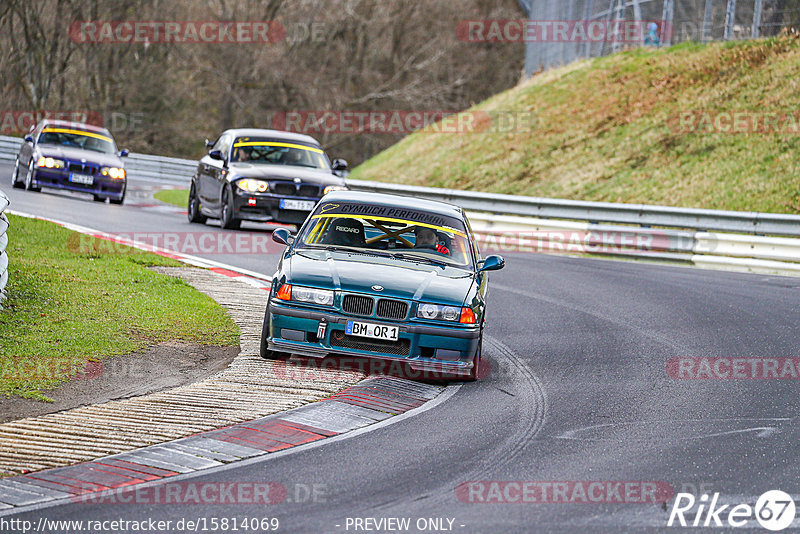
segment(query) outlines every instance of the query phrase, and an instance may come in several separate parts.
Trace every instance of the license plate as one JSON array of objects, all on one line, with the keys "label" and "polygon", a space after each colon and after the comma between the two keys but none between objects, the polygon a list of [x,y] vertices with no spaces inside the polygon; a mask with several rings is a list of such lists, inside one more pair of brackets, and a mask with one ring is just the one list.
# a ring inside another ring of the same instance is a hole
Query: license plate
[{"label": "license plate", "polygon": [[280,204],[280,209],[293,210],[307,211],[311,211],[315,205],[314,201],[299,200],[289,199],[281,199]]},{"label": "license plate", "polygon": [[71,173],[69,178],[71,182],[88,185],[92,185],[93,183],[94,177],[91,175],[75,173]]},{"label": "license plate", "polygon": [[346,334],[351,335],[376,339],[395,341],[398,339],[399,328],[395,326],[390,326],[367,323],[352,321],[347,321],[346,328]]}]

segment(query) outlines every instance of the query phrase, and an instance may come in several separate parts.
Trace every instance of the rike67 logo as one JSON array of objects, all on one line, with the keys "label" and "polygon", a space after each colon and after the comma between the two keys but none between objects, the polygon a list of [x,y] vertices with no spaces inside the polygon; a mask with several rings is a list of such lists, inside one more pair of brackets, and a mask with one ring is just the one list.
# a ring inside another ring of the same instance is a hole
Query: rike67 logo
[{"label": "rike67 logo", "polygon": [[697,498],[692,493],[678,493],[675,498],[669,518],[667,526],[698,527],[755,527],[754,520],[762,527],[771,531],[782,531],[794,522],[796,511],[795,502],[791,495],[779,490],[772,490],[764,493],[758,498],[754,506],[743,503],[720,503],[720,493],[714,493],[710,499],[708,494],[704,494]]}]

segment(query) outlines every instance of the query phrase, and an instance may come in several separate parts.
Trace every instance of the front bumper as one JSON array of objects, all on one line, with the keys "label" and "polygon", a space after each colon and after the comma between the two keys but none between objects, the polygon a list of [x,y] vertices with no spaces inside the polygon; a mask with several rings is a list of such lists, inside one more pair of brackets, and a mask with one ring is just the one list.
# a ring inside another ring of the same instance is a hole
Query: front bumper
[{"label": "front bumper", "polygon": [[65,170],[40,168],[35,168],[32,179],[32,187],[45,187],[93,194],[105,198],[111,198],[117,200],[123,196],[125,189],[126,179],[115,179],[97,174],[93,174],[93,183],[89,185],[77,183],[70,181],[70,172]]},{"label": "front bumper", "polygon": [[249,193],[234,187],[234,216],[238,219],[259,222],[274,222],[290,224],[302,224],[306,219],[312,210],[293,210],[281,209],[280,205],[282,199],[312,202],[314,206],[320,199],[316,197],[288,197],[284,195],[269,193]]},{"label": "front bumper", "polygon": [[[270,349],[309,357],[320,358],[333,355],[346,355],[402,362],[413,370],[467,377],[473,366],[473,359],[479,348],[481,332],[479,326],[470,327],[458,326],[435,326],[405,322],[393,323],[386,321],[341,314],[333,311],[327,312],[291,306],[272,300],[268,307],[270,331],[268,341]],[[347,335],[345,329],[348,320],[399,326],[398,342],[394,343],[378,341]],[[321,322],[326,324],[325,333],[321,338],[317,336]]]}]

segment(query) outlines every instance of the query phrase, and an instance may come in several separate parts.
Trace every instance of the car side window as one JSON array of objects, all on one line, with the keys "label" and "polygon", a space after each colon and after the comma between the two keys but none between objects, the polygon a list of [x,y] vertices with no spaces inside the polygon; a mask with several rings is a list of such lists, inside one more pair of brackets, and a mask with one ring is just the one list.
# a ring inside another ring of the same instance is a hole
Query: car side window
[{"label": "car side window", "polygon": [[30,134],[34,140],[34,144],[38,142],[39,142],[39,137],[44,127],[44,122],[40,121],[32,130]]},{"label": "car side window", "polygon": [[229,160],[229,155],[231,145],[231,141],[232,137],[229,135],[222,135],[213,148],[213,150],[219,150],[226,162]]}]

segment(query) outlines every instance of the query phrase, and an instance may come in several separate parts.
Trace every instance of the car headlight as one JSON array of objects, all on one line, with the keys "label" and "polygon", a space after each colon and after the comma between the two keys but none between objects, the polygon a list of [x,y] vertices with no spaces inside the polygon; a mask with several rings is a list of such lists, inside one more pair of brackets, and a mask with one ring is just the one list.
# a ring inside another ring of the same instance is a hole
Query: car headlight
[{"label": "car headlight", "polygon": [[101,167],[101,174],[104,176],[109,176],[113,179],[124,179],[126,174],[124,168],[110,167]]},{"label": "car headlight", "polygon": [[332,306],[334,303],[334,292],[330,290],[326,290],[313,288],[303,287],[293,285],[291,291],[291,300],[294,301],[319,305],[324,306]]},{"label": "car headlight", "polygon": [[66,163],[62,160],[49,157],[42,156],[37,159],[37,167],[44,168],[48,168],[63,169]]},{"label": "car headlight", "polygon": [[326,187],[325,187],[323,191],[323,195],[330,193],[328,192],[337,191],[343,191],[348,190],[347,187],[343,186],[335,185],[330,185]]},{"label": "car headlight", "polygon": [[419,305],[417,312],[417,317],[432,320],[459,321],[461,308],[452,306],[445,306],[423,303]]},{"label": "car headlight", "polygon": [[237,187],[242,190],[248,192],[253,193],[257,192],[264,193],[269,191],[269,186],[268,182],[262,180],[252,179],[243,179],[236,182]]}]

